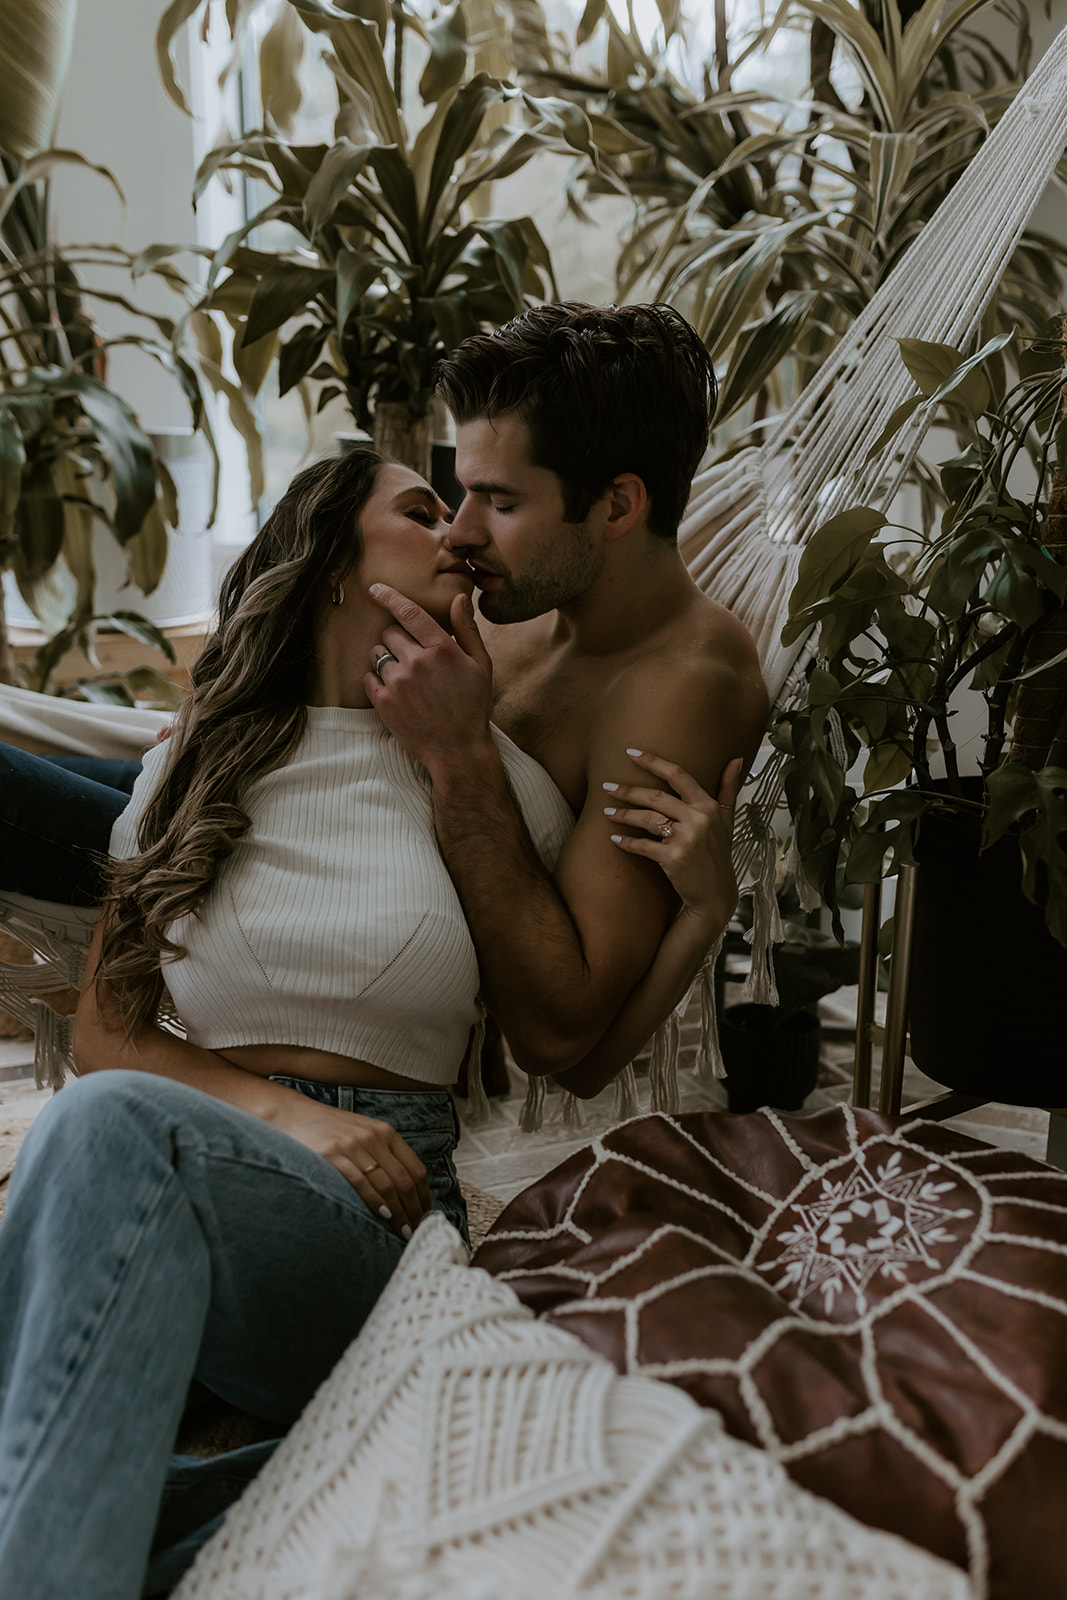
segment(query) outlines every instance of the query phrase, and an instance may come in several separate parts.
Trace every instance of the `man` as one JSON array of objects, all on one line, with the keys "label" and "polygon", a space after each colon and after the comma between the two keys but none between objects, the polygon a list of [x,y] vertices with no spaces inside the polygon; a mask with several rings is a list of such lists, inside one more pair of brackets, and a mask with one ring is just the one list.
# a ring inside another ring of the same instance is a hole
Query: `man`
[{"label": "man", "polygon": [[[639,785],[633,804],[657,810],[646,750],[686,768],[714,795],[732,758],[751,760],[765,724],[766,698],[754,646],[740,622],[697,589],[677,551],[676,534],[694,472],[706,447],[717,390],[709,359],[696,334],[676,312],[660,305],[599,308],[565,303],[530,310],[496,333],[467,339],[443,364],[438,388],[458,424],[456,474],[465,496],[452,524],[450,542],[469,562],[478,588],[484,643],[466,598],[453,605],[454,638],[393,589],[371,591],[396,620],[384,632],[365,685],[385,724],[432,777],[438,838],[478,948],[485,999],[507,1035],[526,1041],[519,1064],[532,1074],[550,1073],[578,1094],[596,1093],[604,1081],[594,1072],[574,1071],[648,968],[678,904],[662,871],[626,844],[605,812],[618,785]],[[578,815],[551,879],[541,869],[514,804],[489,729],[489,718],[546,767]]]},{"label": "man", "polygon": [[[717,389],[704,345],[681,316],[662,305],[603,308],[568,304],[534,308],[494,334],[469,338],[444,362],[439,389],[457,421],[457,476],[466,494],[451,526],[450,543],[469,561],[478,589],[484,644],[468,601],[453,608],[454,639],[395,590],[375,596],[397,620],[383,635],[385,661],[366,683],[383,720],[432,775],[438,836],[479,950],[485,1000],[507,1034],[526,1041],[519,1064],[533,1075],[550,1073],[578,1094],[596,1093],[606,1079],[584,1060],[648,968],[678,905],[670,884],[631,827],[604,814],[634,804],[658,811],[645,750],[679,764],[715,795],[732,758],[751,760],[765,724],[766,698],[752,641],[739,621],[697,589],[678,553],[675,537],[694,473],[706,448]],[[578,822],[551,879],[544,873],[509,793],[501,761],[488,731],[489,718],[546,767],[572,806]],[[44,817],[26,782],[9,787],[31,813],[15,850],[21,863],[0,859],[0,885],[41,893],[26,878],[32,834]],[[69,815],[77,780],[53,770],[54,810]],[[732,911],[733,878],[724,865],[722,923]],[[95,899],[99,885],[91,872],[77,898]],[[630,782],[641,792],[617,796],[611,786]],[[18,752],[0,752],[0,762],[27,761]],[[111,814],[95,848],[105,851]]]}]

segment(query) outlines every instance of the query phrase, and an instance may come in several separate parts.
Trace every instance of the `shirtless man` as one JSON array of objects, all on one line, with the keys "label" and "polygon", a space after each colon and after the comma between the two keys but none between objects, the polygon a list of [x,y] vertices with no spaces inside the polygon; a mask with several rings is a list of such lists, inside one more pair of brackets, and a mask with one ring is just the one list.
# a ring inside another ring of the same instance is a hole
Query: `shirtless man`
[{"label": "shirtless man", "polygon": [[[394,589],[371,591],[395,619],[375,648],[365,685],[383,721],[432,776],[437,834],[479,950],[485,1000],[508,1036],[525,1040],[519,1063],[529,1074],[551,1074],[577,1094],[594,1095],[608,1079],[592,1065],[573,1071],[646,971],[678,908],[669,883],[653,862],[664,850],[626,825],[636,807],[671,821],[673,793],[686,799],[684,770],[731,809],[741,766],[750,763],[764,727],[767,703],[753,642],[739,621],[696,588],[677,550],[676,532],[709,431],[716,383],[705,349],[685,320],[666,306],[598,308],[572,304],[535,308],[494,334],[467,339],[443,365],[439,389],[457,422],[457,478],[465,492],[449,540],[471,565],[479,591],[480,630],[465,596],[453,606],[454,639]],[[551,773],[579,819],[551,878],[542,870],[513,800],[489,729],[490,718]],[[733,911],[737,888],[724,858],[720,929]],[[670,926],[670,937],[688,937],[700,966],[700,933]]]}]

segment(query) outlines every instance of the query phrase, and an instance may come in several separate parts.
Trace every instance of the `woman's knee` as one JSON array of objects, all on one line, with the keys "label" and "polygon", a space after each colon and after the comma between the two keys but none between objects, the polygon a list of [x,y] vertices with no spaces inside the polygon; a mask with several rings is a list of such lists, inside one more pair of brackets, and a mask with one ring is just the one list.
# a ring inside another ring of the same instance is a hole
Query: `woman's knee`
[{"label": "woman's knee", "polygon": [[182,1087],[154,1075],[118,1069],[95,1072],[77,1078],[63,1087],[44,1108],[27,1134],[24,1154],[45,1148],[64,1161],[87,1159],[94,1163],[115,1155],[120,1145],[161,1131],[172,1109],[173,1089]]}]

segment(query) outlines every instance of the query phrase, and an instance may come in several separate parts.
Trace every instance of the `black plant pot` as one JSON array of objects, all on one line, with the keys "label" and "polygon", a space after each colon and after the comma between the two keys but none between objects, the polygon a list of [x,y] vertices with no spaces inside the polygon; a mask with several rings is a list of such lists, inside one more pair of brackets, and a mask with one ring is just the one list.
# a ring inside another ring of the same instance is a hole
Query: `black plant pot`
[{"label": "black plant pot", "polygon": [[719,1021],[719,1040],[726,1071],[725,1084],[730,1112],[749,1112],[765,1105],[788,1111],[798,1110],[817,1084],[821,1035],[820,1021],[814,1012],[802,1010],[783,1018],[777,1007],[743,1002],[721,1011]]},{"label": "black plant pot", "polygon": [[965,1093],[1012,1104],[1036,1106],[1067,1104],[1067,950],[1049,934],[1042,911],[1025,897],[1021,888],[1021,860],[1017,841],[1010,835],[979,855],[980,823],[970,815],[932,810],[923,816],[916,856],[919,863],[909,1009],[912,1058],[921,1071],[936,1082]]}]

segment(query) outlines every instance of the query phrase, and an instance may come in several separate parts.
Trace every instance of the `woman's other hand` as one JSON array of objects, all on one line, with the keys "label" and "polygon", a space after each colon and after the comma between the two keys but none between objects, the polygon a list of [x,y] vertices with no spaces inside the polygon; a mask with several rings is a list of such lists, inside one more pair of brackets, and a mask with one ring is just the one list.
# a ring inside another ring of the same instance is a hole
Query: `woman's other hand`
[{"label": "woman's other hand", "polygon": [[294,1091],[292,1103],[273,1113],[273,1124],[324,1158],[335,1167],[374,1213],[389,1223],[406,1241],[430,1208],[430,1194],[425,1166],[392,1125],[315,1101]]},{"label": "woman's other hand", "polygon": [[742,758],[735,758],[725,767],[717,796],[713,799],[683,767],[646,752],[628,751],[630,758],[662,782],[659,788],[619,784],[606,794],[605,814],[612,825],[623,824],[642,831],[633,837],[612,833],[612,841],[620,849],[652,859],[665,872],[681,900],[683,911],[707,923],[713,943],[736,909],[738,890],[732,862],[732,838],[735,808],[743,770]]}]

